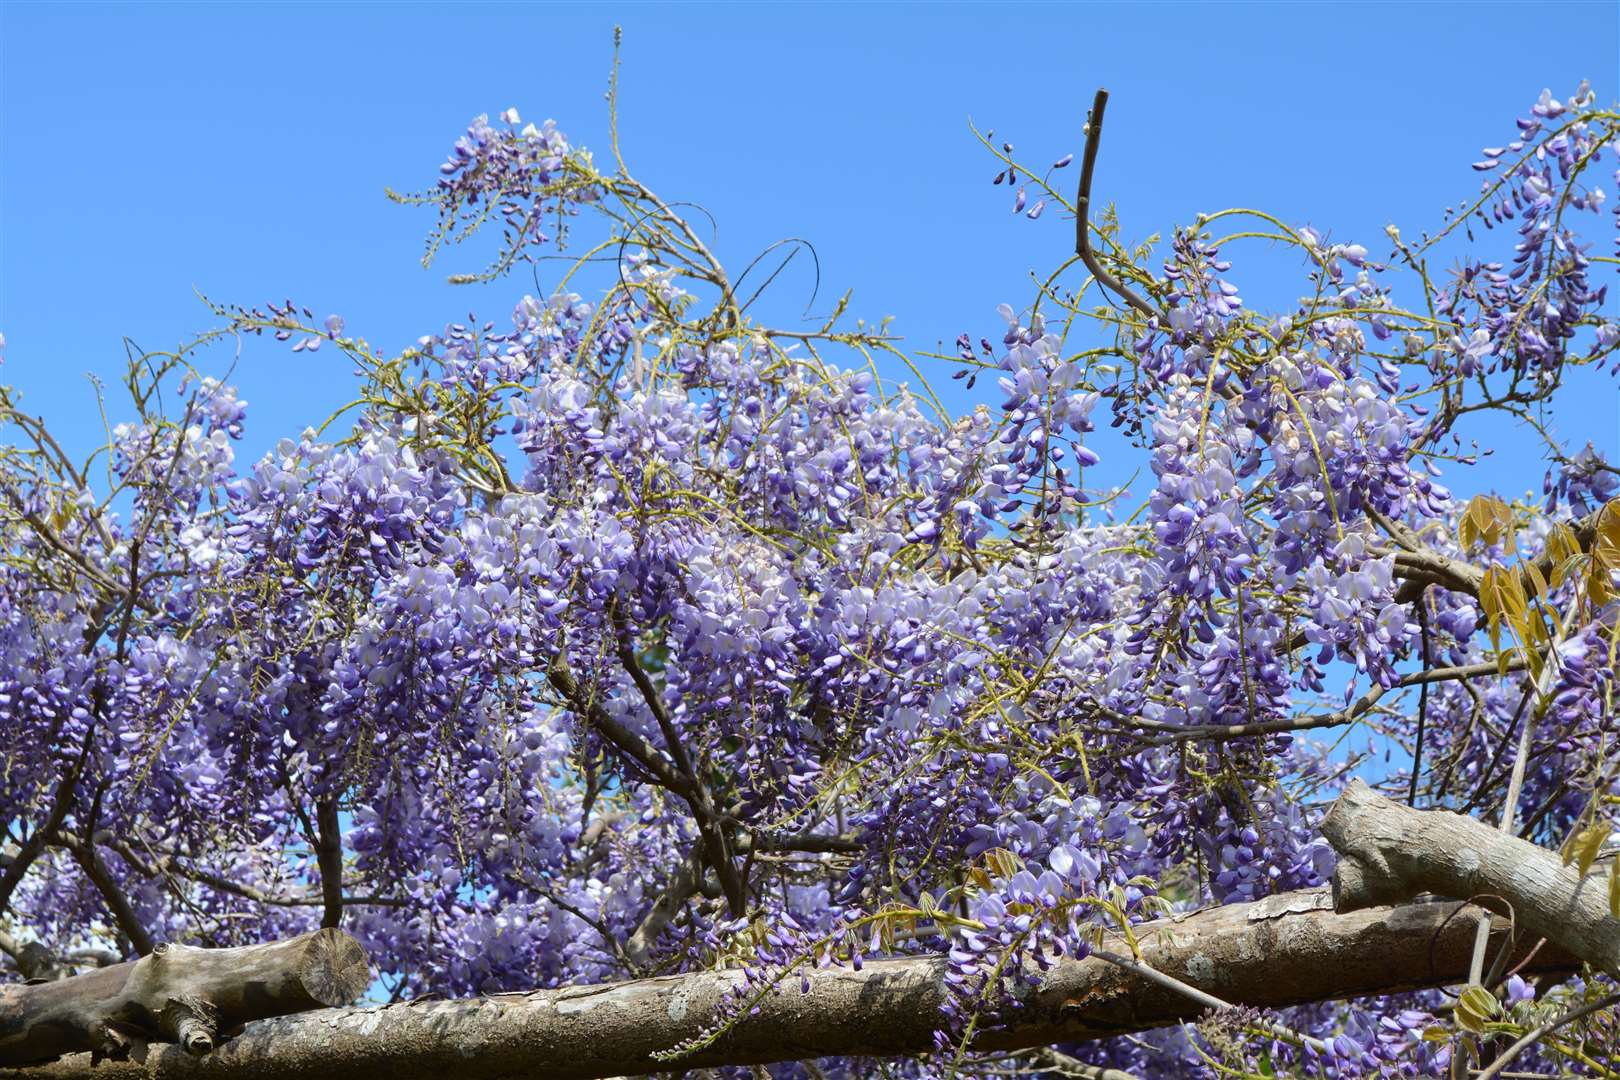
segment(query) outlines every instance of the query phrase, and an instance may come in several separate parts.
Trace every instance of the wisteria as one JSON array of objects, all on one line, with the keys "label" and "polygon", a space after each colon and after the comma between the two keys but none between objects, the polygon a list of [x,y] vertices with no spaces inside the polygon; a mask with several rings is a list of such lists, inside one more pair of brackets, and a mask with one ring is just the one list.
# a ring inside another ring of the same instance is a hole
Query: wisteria
[{"label": "wisteria", "polygon": [[[1595,881],[1620,792],[1615,680],[1620,582],[1620,475],[1591,432],[1568,444],[1550,421],[1569,371],[1620,369],[1603,182],[1620,182],[1620,117],[1584,84],[1565,100],[1546,92],[1458,182],[1479,190],[1418,239],[1390,226],[1388,254],[1253,210],[1222,210],[1134,247],[1111,215],[1070,197],[1072,154],[1033,170],[986,137],[1030,244],[1066,255],[1051,225],[1076,218],[1105,274],[1071,257],[1021,306],[991,303],[950,355],[917,352],[844,309],[813,330],[766,326],[679,208],[565,138],[511,110],[473,120],[426,191],[396,199],[437,209],[428,259],[497,225],[498,252],[471,280],[490,281],[595,227],[577,277],[492,319],[416,328],[397,357],[290,300],[214,309],[221,326],[180,351],[139,357],[103,448],[79,462],[1,386],[0,945],[21,977],[25,946],[142,955],[164,940],[226,946],[342,924],[381,964],[374,999],[472,995],[716,969],[742,973],[703,1035],[663,1050],[669,1068],[720,1040],[768,995],[808,993],[811,973],[895,956],[940,960],[945,989],[931,1052],[881,1069],[915,1077],[1046,1075],[1419,1077],[1485,1067],[1519,1035],[1615,987],[1599,970],[1538,982],[1498,969],[1482,984],[1264,1010],[1203,1002],[1186,1025],[1010,1055],[982,1047],[1061,958],[1141,963],[1121,946],[1145,922],[1327,885],[1336,855],[1317,830],[1327,806],[1354,776],[1403,801],[1475,815],[1584,862]],[[355,367],[355,403],[247,462],[237,452],[252,410],[207,369],[210,343],[258,337]],[[1550,463],[1541,494],[1494,496],[1466,441],[1479,415],[1514,418]],[[1612,1007],[1535,1042],[1511,1068],[1614,1076]],[[1301,299],[1289,311],[1257,311],[1242,299],[1244,253],[1256,238],[1297,254]],[[779,1076],[879,1076],[872,1060],[855,1055],[769,1066]],[[950,416],[928,384],[956,377],[982,403]],[[1141,470],[1118,489],[1095,482],[1102,464]]]}]

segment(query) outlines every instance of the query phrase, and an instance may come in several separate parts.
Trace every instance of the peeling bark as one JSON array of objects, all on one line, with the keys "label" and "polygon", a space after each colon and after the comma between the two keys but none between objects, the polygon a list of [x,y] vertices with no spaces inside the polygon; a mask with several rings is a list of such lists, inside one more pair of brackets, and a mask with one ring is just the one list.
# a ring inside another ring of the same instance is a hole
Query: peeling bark
[{"label": "peeling bark", "polygon": [[142,958],[63,980],[0,987],[0,1068],[46,1062],[65,1054],[89,1050],[96,1057],[141,1056],[147,1042],[176,1042],[194,1055],[210,1052],[220,1037],[250,1021],[350,1003],[371,981],[366,957],[357,942],[339,931],[324,929],[279,942],[228,949],[207,949],[173,944],[161,946]]},{"label": "peeling bark", "polygon": [[[796,976],[711,1045],[671,1063],[654,1056],[700,1034],[716,1020],[723,994],[741,978],[736,971],[696,973],[605,985],[365,1008],[334,1009],[258,1022],[204,1057],[190,1057],[177,1047],[155,1048],[144,1067],[102,1064],[92,1073],[88,1056],[69,1059],[18,1076],[126,1080],[138,1077],[233,1077],[242,1080],[348,1080],[354,1076],[455,1077],[459,1080],[583,1080],[733,1064],[760,1064],[833,1055],[907,1056],[931,1051],[944,1000],[942,959],[869,960],[859,972],[846,967],[809,972],[810,992],[800,993]],[[1215,908],[1139,927],[1144,959],[1153,967],[1236,1004],[1273,1007],[1456,983],[1466,975],[1474,938],[1473,919],[1451,919],[1458,904],[1430,901],[1337,915],[1327,889],[1280,895],[1258,903]],[[1097,958],[1061,961],[1015,1006],[987,1025],[975,1044],[985,1050],[1014,1050],[1143,1031],[1195,1017],[1203,1010],[1184,996]],[[1526,972],[1569,972],[1578,962],[1561,951],[1544,948],[1528,961]],[[1507,923],[1497,920],[1494,933],[1503,940]]]},{"label": "peeling bark", "polygon": [[1510,906],[1515,922],[1611,975],[1620,977],[1620,922],[1609,913],[1603,874],[1581,875],[1554,852],[1507,834],[1472,818],[1445,811],[1411,809],[1376,793],[1358,778],[1345,789],[1322,824],[1322,833],[1341,856],[1334,877],[1335,905],[1340,912],[1352,912],[1372,905],[1397,903],[1423,893],[1466,899],[1478,897],[1486,907]]}]

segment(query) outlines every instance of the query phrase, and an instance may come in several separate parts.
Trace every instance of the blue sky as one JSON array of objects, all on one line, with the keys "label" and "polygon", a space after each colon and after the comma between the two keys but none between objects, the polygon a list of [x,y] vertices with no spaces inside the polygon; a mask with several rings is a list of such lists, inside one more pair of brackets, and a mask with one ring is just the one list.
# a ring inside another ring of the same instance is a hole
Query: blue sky
[{"label": "blue sky", "polygon": [[[1040,164],[1075,149],[1092,90],[1106,84],[1113,94],[1097,185],[1135,239],[1225,205],[1253,205],[1381,252],[1386,222],[1414,233],[1477,188],[1468,166],[1482,145],[1501,144],[1544,85],[1562,98],[1585,76],[1607,101],[1620,96],[1616,4],[1564,4],[718,5],[46,5],[0,4],[0,329],[9,339],[3,376],[78,449],[95,446],[101,430],[86,372],[117,380],[126,333],[146,348],[171,347],[211,322],[192,290],[245,305],[289,296],[391,351],[470,313],[501,322],[532,283],[526,276],[488,286],[449,287],[447,273],[480,268],[484,248],[450,255],[427,272],[418,263],[431,212],[390,205],[382,188],[423,188],[470,117],[516,105],[527,120],[554,117],[576,142],[606,151],[606,87],[615,21],[625,26],[620,131],[632,171],[667,198],[699,201],[719,219],[718,254],[735,269],[782,236],[808,237],[821,257],[821,312],[847,287],[859,316],[889,317],[915,347],[998,331],[997,303],[1027,304],[1030,270],[1046,271],[1066,255],[1073,227],[1053,214],[1035,223],[1013,215],[991,159],[967,129],[969,117]],[[232,376],[250,403],[247,457],[325,416],[351,386],[348,367],[329,351],[306,356],[264,341],[244,349]],[[1620,452],[1620,398],[1607,378],[1584,384],[1559,419],[1564,432]],[[1285,306],[1301,287],[1298,261],[1253,247],[1232,252],[1246,299]],[[1539,489],[1542,465],[1530,454],[1505,453],[1456,488]],[[776,320],[797,319],[810,282],[789,276],[768,301]]]}]

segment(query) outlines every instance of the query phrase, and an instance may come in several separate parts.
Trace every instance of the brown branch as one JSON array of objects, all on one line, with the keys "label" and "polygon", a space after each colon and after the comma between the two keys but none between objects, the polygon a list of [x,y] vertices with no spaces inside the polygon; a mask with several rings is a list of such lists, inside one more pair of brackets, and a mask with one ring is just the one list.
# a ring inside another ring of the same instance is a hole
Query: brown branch
[{"label": "brown branch", "polygon": [[637,968],[650,967],[657,939],[676,916],[689,899],[698,893],[702,885],[702,862],[695,848],[659,895],[625,944],[623,950]]},{"label": "brown branch", "polygon": [[853,836],[809,833],[781,834],[764,831],[750,831],[739,846],[757,851],[847,854],[857,854],[866,850],[866,846]]},{"label": "brown branch", "polygon": [[105,967],[123,961],[121,957],[109,950],[97,948],[78,948],[58,956],[39,941],[19,941],[0,929],[0,951],[10,957],[19,974],[27,981],[50,981],[72,975],[70,968],[77,966]]},{"label": "brown branch", "polygon": [[[1331,712],[1228,725],[1179,725],[1128,716],[1109,710],[1101,710],[1102,715],[1118,723],[1159,733],[1150,737],[1135,737],[1140,744],[1148,746],[1172,745],[1184,742],[1204,740],[1221,741],[1334,727],[1353,722],[1370,711],[1390,691],[1437,682],[1462,680],[1498,674],[1501,669],[1497,663],[1488,663],[1423,670],[1403,676],[1388,688],[1374,685],[1349,707]],[[1521,670],[1524,666],[1523,658],[1509,661],[1508,671]]]},{"label": "brown branch", "polygon": [[180,1042],[191,1055],[210,1051],[219,1037],[248,1021],[352,1002],[371,980],[365,953],[350,936],[325,928],[281,942],[226,949],[204,949],[168,943],[140,959],[54,982],[0,987],[0,1070],[48,1062],[64,1054],[90,1050],[93,1058],[143,1056],[145,1042]]},{"label": "brown branch", "polygon": [[594,728],[615,747],[661,785],[685,798],[690,792],[690,785],[686,778],[664,759],[649,740],[625,727],[609,715],[600,706],[586,697],[560,655],[548,672],[548,681],[562,696],[572,710]]},{"label": "brown branch", "polygon": [[4,913],[9,907],[11,895],[33,864],[53,840],[66,818],[77,790],[77,783],[88,757],[94,736],[94,721],[87,731],[78,756],[71,768],[61,777],[53,794],[51,808],[44,823],[37,827],[22,844],[20,850],[5,866],[4,872],[0,874],[0,913]]},{"label": "brown branch", "polygon": [[129,941],[132,948],[140,956],[145,956],[154,950],[154,942],[148,929],[136,914],[129,900],[106,867],[94,842],[62,837],[63,845],[71,854],[82,871],[103,898],[119,929]]},{"label": "brown branch", "polygon": [[[1426,680],[1421,685],[1413,752],[1413,761],[1408,800],[1408,806],[1415,806],[1421,771],[1429,684]],[[1431,664],[1426,589],[1420,590],[1418,598],[1414,603],[1419,622],[1421,658],[1425,670]]]},{"label": "brown branch", "polygon": [[[147,848],[153,862],[148,864],[126,842],[113,840],[105,845],[146,876],[155,877],[165,874],[175,874],[218,891],[228,893],[254,902],[272,906],[296,907],[303,906],[325,906],[325,896],[299,895],[284,895],[268,892],[248,884],[237,882],[210,871],[186,864],[178,853]],[[343,894],[341,900],[342,906],[405,907],[409,902],[403,899],[364,894],[358,895]]]},{"label": "brown branch", "polygon": [[572,710],[664,787],[682,797],[691,809],[711,862],[725,886],[729,867],[731,876],[726,896],[733,915],[740,914],[746,903],[726,841],[716,822],[716,814],[706,788],[664,759],[650,741],[622,725],[596,703],[586,698],[560,655],[548,673],[548,682],[563,695]]},{"label": "brown branch", "polygon": [[[1393,597],[1396,603],[1412,603],[1427,584],[1437,584],[1450,590],[1477,597],[1485,572],[1465,561],[1443,555],[1422,544],[1410,530],[1377,514],[1375,519],[1405,550],[1394,552],[1396,577],[1403,581]],[[1595,540],[1598,519],[1602,511],[1601,507],[1581,519],[1570,523],[1570,528],[1582,550],[1589,551]],[[1528,595],[1535,592],[1535,579],[1529,567],[1533,565],[1544,581],[1550,579],[1554,569],[1550,555],[1543,553],[1535,561],[1520,568],[1521,584]]]},{"label": "brown branch", "polygon": [[1620,978],[1620,920],[1610,914],[1599,874],[1582,876],[1555,853],[1470,818],[1442,810],[1414,810],[1380,795],[1357,778],[1350,783],[1324,820],[1320,830],[1340,855],[1332,883],[1337,910],[1349,912],[1373,905],[1393,903],[1424,893],[1463,899],[1489,895],[1499,897],[1511,907],[1517,924],[1555,943],[1595,967]]},{"label": "brown branch", "polygon": [[316,812],[317,841],[316,846],[317,864],[320,877],[323,904],[322,927],[334,929],[341,925],[343,913],[342,838],[336,796],[322,797],[317,803]]},{"label": "brown branch", "polygon": [[1092,109],[1088,117],[1086,136],[1076,207],[1076,252],[1101,285],[1119,295],[1130,306],[1151,319],[1166,321],[1162,313],[1118,279],[1100,260],[1091,246],[1089,232],[1089,214],[1093,176],[1102,130],[1104,114],[1108,99],[1108,91],[1100,87],[1096,92]]},{"label": "brown branch", "polygon": [[520,874],[508,872],[505,876],[508,881],[517,886],[531,890],[559,909],[573,915],[597,932],[615,956],[633,974],[641,974],[639,965],[634,962],[609,926],[565,899],[549,888]]},{"label": "brown branch", "polygon": [[[239,1080],[343,1080],[358,1076],[483,1080],[522,1075],[528,1080],[577,1080],[806,1059],[832,1055],[892,1057],[931,1052],[945,999],[946,960],[938,956],[868,960],[859,972],[845,967],[807,970],[808,993],[793,985],[764,995],[717,1041],[672,1060],[661,1055],[728,1015],[722,1003],[744,978],[736,969],[462,1000],[344,1009],[258,1022],[204,1057],[192,1058],[175,1046],[156,1051],[143,1067],[105,1063],[92,1073],[87,1055],[42,1068],[30,1077],[116,1080],[157,1077],[229,1077]],[[1228,905],[1137,927],[1142,956],[1154,969],[1236,1004],[1264,1009],[1455,983],[1466,970],[1473,929],[1465,920],[1448,919],[1456,904],[1430,901],[1337,915],[1325,889],[1279,895],[1255,904]],[[1034,989],[986,1021],[973,1046],[979,1051],[1008,1051],[1117,1036],[1195,1019],[1204,1008],[1180,993],[1095,957],[1059,960],[1047,973],[1031,968]],[[1546,947],[1524,969],[1530,974],[1573,970],[1578,961]],[[1103,947],[1128,951],[1128,945],[1110,936]],[[1506,923],[1497,923],[1497,937],[1506,940]]]},{"label": "brown branch", "polygon": [[0,951],[10,957],[18,972],[27,981],[48,981],[56,979],[61,973],[55,958],[45,946],[36,941],[19,942],[4,931],[0,929]]},{"label": "brown branch", "polygon": [[692,811],[711,864],[724,891],[732,918],[741,915],[746,907],[745,885],[734,861],[729,836],[721,825],[708,786],[701,781],[658,691],[636,657],[625,618],[615,607],[612,613],[618,657],[656,720],[677,770],[689,780],[690,788],[685,797]]},{"label": "brown branch", "polygon": [[[1174,977],[1161,972],[1145,962],[1134,957],[1120,955],[1103,949],[1094,949],[1091,954],[1183,996],[1206,1010],[1226,1011],[1234,1008],[1231,1003]],[[1298,1034],[1271,1021],[1260,1021],[1258,1025],[1274,1037],[1298,1041],[1320,1054],[1328,1049],[1326,1042],[1311,1036]]]}]

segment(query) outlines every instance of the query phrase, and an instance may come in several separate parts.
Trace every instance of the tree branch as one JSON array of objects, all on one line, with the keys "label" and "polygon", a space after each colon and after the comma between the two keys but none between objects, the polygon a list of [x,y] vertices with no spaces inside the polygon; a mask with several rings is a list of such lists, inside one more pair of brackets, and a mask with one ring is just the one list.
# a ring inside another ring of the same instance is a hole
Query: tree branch
[{"label": "tree branch", "polygon": [[724,891],[732,918],[741,915],[746,906],[745,886],[733,860],[730,840],[720,822],[708,786],[701,781],[658,691],[636,657],[623,615],[615,608],[612,613],[618,656],[656,720],[676,769],[691,783],[687,797],[711,864]]},{"label": "tree branch", "polygon": [[[153,863],[146,863],[126,842],[114,840],[105,845],[149,878],[164,874],[175,874],[218,891],[235,895],[254,902],[272,906],[296,907],[305,906],[325,906],[325,896],[274,894],[244,883],[237,882],[207,870],[186,864],[182,859],[188,857],[172,851],[147,849]],[[408,902],[402,899],[365,894],[357,895],[344,894],[341,898],[342,906],[404,907]]]},{"label": "tree branch", "polygon": [[94,735],[94,723],[87,732],[78,756],[71,768],[61,777],[53,794],[51,807],[46,820],[30,834],[15,857],[8,862],[0,876],[0,914],[9,908],[10,897],[21,880],[53,839],[65,820],[77,790],[77,783],[87,759]]},{"label": "tree branch", "polygon": [[1358,779],[1351,782],[1322,823],[1322,833],[1341,856],[1332,881],[1337,910],[1350,913],[1372,905],[1395,903],[1423,893],[1466,899],[1492,895],[1510,905],[1516,922],[1608,974],[1620,977],[1620,922],[1609,913],[1599,875],[1581,875],[1557,854],[1473,819],[1442,810],[1414,810],[1380,795]]},{"label": "tree branch", "polygon": [[654,947],[659,936],[675,917],[688,900],[699,891],[702,883],[702,862],[698,852],[694,849],[659,896],[625,944],[624,951],[637,967],[646,968],[650,966]]},{"label": "tree branch", "polygon": [[[1466,561],[1443,555],[1427,547],[1409,529],[1369,510],[1380,525],[1407,549],[1394,552],[1396,577],[1403,580],[1393,597],[1396,603],[1413,603],[1427,584],[1437,584],[1450,590],[1477,597],[1485,572]],[[1570,523],[1570,528],[1583,551],[1589,551],[1595,540],[1598,518],[1603,511],[1599,508],[1581,519]],[[1552,557],[1544,553],[1533,564],[1544,580],[1550,579],[1554,568]],[[1520,569],[1521,583],[1527,594],[1534,592],[1535,580],[1527,566]]]},{"label": "tree branch", "polygon": [[133,907],[121,888],[108,871],[93,841],[84,841],[74,838],[65,840],[64,844],[88,879],[102,896],[119,929],[128,939],[132,948],[141,957],[153,952],[154,943],[149,931],[134,911]]},{"label": "tree branch", "polygon": [[1542,1024],[1528,1032],[1499,1056],[1485,1069],[1477,1074],[1476,1080],[1490,1080],[1502,1074],[1507,1065],[1523,1051],[1556,1029],[1595,1013],[1620,1005],[1620,993],[1611,995],[1570,1010],[1557,1017]]},{"label": "tree branch", "polygon": [[38,941],[19,941],[0,929],[0,951],[10,957],[18,972],[25,981],[51,981],[74,974],[69,968],[80,966],[105,967],[121,962],[122,958],[109,950],[91,947],[74,949],[59,956]]},{"label": "tree branch", "polygon": [[48,1062],[64,1054],[89,1050],[94,1058],[140,1056],[145,1042],[182,1042],[190,1054],[207,1053],[218,1038],[247,1021],[352,1002],[371,980],[365,954],[353,939],[338,931],[323,929],[280,942],[226,949],[206,949],[168,943],[141,959],[54,982],[0,987],[0,1069]]},{"label": "tree branch", "polygon": [[316,814],[317,842],[316,846],[317,862],[320,877],[323,903],[322,927],[335,929],[341,924],[343,912],[342,840],[336,796],[322,797],[317,803]]},{"label": "tree branch", "polygon": [[[115,1080],[155,1077],[229,1077],[241,1080],[339,1080],[359,1075],[480,1080],[521,1075],[528,1080],[578,1080],[843,1055],[905,1057],[934,1050],[945,994],[943,957],[869,960],[859,972],[846,967],[808,970],[809,992],[792,985],[767,994],[717,1042],[671,1061],[658,1055],[705,1032],[721,1015],[722,998],[744,978],[738,969],[473,999],[336,1010],[258,1022],[205,1057],[194,1058],[171,1046],[151,1055],[144,1071],[123,1064],[90,1070],[88,1056],[70,1059],[31,1073],[33,1077]],[[1434,901],[1336,915],[1326,889],[1279,895],[1255,904],[1230,905],[1136,927],[1143,958],[1152,968],[1239,1005],[1272,1008],[1328,999],[1396,992],[1457,982],[1467,967],[1473,927],[1449,917],[1456,905]],[[1038,986],[998,1016],[988,1018],[974,1044],[980,1051],[1018,1050],[1114,1036],[1182,1022],[1205,1011],[1181,993],[1092,957],[1059,961],[1046,973],[1031,969]],[[1579,965],[1572,956],[1544,947],[1524,968],[1527,973],[1564,972]],[[1127,949],[1124,942],[1110,937],[1107,948]]]},{"label": "tree branch", "polygon": [[1130,306],[1151,319],[1165,320],[1163,314],[1123,283],[1102,263],[1091,246],[1089,232],[1089,216],[1092,182],[1108,97],[1107,89],[1099,88],[1096,92],[1093,106],[1088,118],[1083,159],[1076,206],[1076,252],[1101,285],[1119,295]]},{"label": "tree branch", "polygon": [[[1274,720],[1224,725],[1181,725],[1129,716],[1108,710],[1100,710],[1101,714],[1118,723],[1155,732],[1154,736],[1137,739],[1144,746],[1171,745],[1191,741],[1226,741],[1272,734],[1280,734],[1334,727],[1349,723],[1367,714],[1389,691],[1443,681],[1463,680],[1500,674],[1498,663],[1487,662],[1480,664],[1424,670],[1404,675],[1388,688],[1374,685],[1349,707],[1332,712],[1279,718]],[[1519,670],[1525,666],[1522,657],[1508,663],[1508,671]]]},{"label": "tree branch", "polygon": [[1121,1070],[1087,1064],[1051,1048],[1034,1050],[1029,1056],[1042,1069],[1073,1080],[1140,1080],[1135,1075]]},{"label": "tree branch", "polygon": [[619,750],[662,786],[685,798],[689,793],[689,781],[661,756],[656,747],[641,735],[623,726],[597,704],[587,699],[560,655],[548,672],[548,681],[563,697],[571,710],[580,716]]}]

